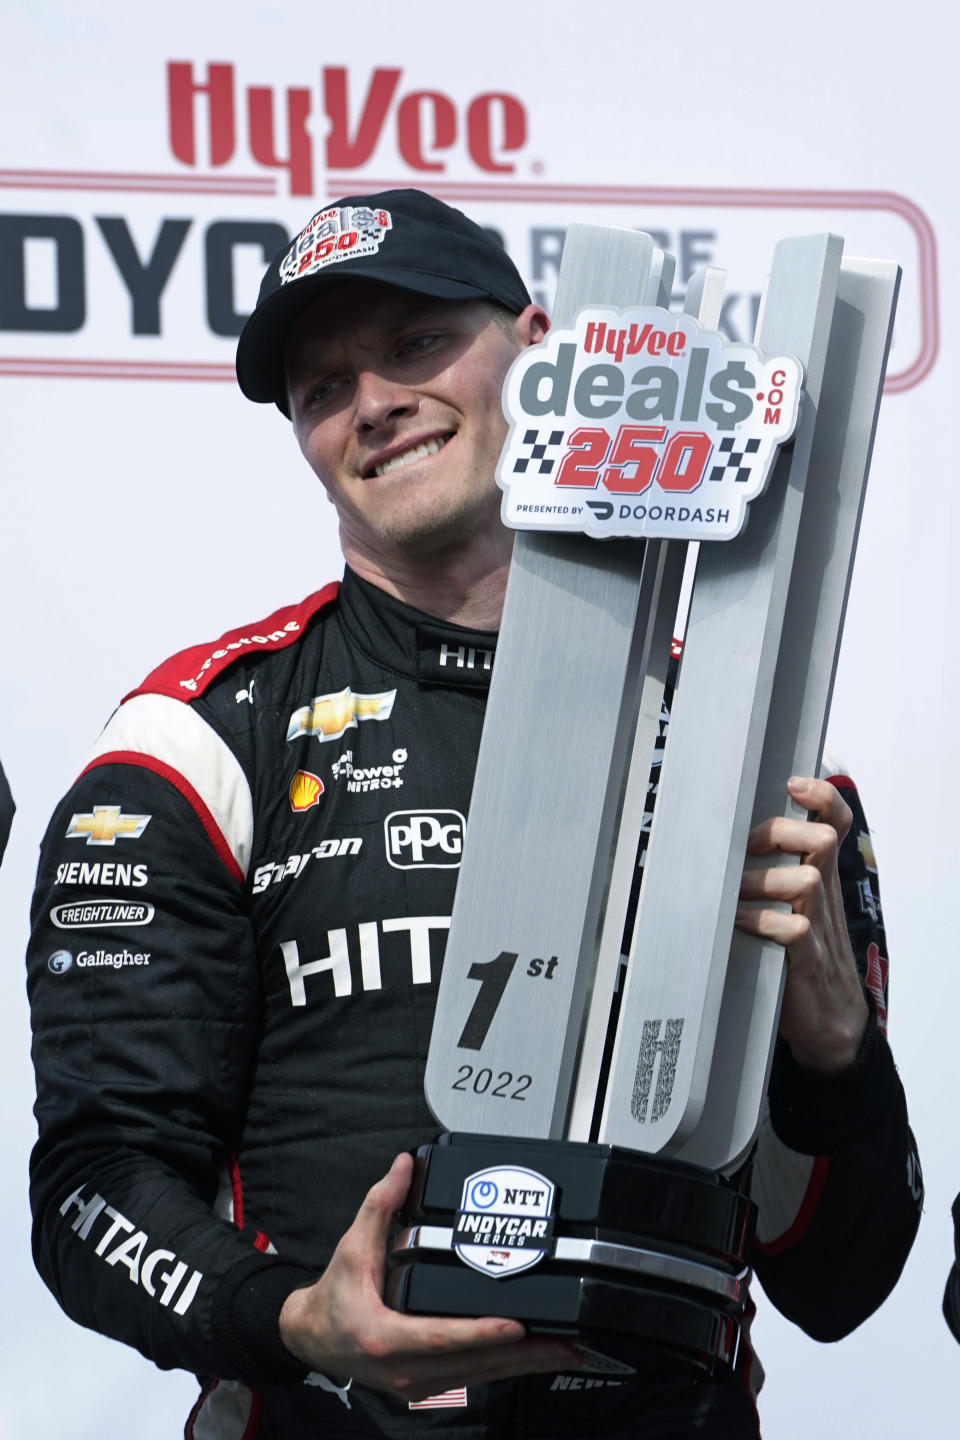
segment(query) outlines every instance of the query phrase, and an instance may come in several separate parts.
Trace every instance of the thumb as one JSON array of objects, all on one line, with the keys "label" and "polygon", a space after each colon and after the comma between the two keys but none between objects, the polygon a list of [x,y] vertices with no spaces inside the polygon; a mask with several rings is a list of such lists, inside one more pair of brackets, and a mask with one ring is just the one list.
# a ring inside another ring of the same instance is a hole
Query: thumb
[{"label": "thumb", "polygon": [[378,1263],[382,1265],[386,1243],[394,1215],[401,1207],[408,1193],[413,1170],[413,1159],[408,1153],[401,1153],[394,1160],[388,1173],[369,1190],[359,1210],[353,1228],[355,1241]]}]

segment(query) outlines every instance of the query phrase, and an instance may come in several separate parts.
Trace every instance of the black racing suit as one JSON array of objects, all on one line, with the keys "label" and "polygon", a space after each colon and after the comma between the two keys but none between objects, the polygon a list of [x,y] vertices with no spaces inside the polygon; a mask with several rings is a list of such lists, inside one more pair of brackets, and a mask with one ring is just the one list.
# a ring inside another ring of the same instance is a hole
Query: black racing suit
[{"label": "black racing suit", "polygon": [[[496,637],[437,622],[347,573],[345,581],[214,644],[186,651],[159,668],[111,717],[92,758],[54,815],[42,846],[29,961],[40,1136],[31,1162],[36,1264],[73,1319],[132,1344],[160,1366],[193,1369],[205,1386],[186,1433],[225,1440],[421,1434],[456,1437],[583,1435],[753,1434],[759,1369],[746,1346],[734,1380],[690,1384],[671,1374],[635,1385],[566,1374],[471,1388],[442,1407],[416,1409],[355,1386],[344,1399],[288,1354],[278,1338],[278,1312],[288,1292],[319,1274],[369,1188],[399,1151],[431,1141],[438,1128],[423,1100],[422,1077]],[[921,1185],[902,1092],[882,1030],[886,962],[867,837],[855,790],[841,782],[856,822],[840,853],[848,919],[872,1012],[859,1061],[837,1077],[803,1073],[781,1047],[750,1179],[760,1210],[756,1270],[776,1306],[815,1337],[840,1338],[879,1306],[901,1272],[918,1220]]]}]

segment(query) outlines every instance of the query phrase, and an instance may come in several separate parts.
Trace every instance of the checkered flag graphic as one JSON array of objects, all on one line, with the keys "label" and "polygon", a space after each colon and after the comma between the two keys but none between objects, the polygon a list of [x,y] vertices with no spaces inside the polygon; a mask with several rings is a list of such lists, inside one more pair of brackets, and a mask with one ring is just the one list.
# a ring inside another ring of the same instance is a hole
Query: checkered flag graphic
[{"label": "checkered flag graphic", "polygon": [[539,462],[538,474],[548,475],[552,472],[556,458],[548,456],[547,452],[551,447],[556,448],[564,441],[564,431],[550,431],[546,441],[540,441],[540,432],[536,429],[529,429],[524,433],[523,444],[530,448],[530,454],[516,459],[514,465],[514,474],[525,474],[532,462]]},{"label": "checkered flag graphic", "polygon": [[736,443],[733,437],[727,436],[719,443],[718,451],[724,458],[723,464],[714,465],[708,477],[710,481],[722,481],[729,470],[736,470],[734,477],[735,482],[740,483],[746,482],[750,475],[750,466],[742,463],[747,457],[753,455],[759,450],[760,442],[758,438],[748,439],[741,450],[733,449]]}]

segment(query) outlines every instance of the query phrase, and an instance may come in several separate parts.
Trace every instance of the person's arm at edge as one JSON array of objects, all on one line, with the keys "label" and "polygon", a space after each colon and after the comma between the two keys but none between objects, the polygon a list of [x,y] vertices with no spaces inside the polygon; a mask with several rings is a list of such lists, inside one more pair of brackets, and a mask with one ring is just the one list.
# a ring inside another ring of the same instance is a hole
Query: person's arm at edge
[{"label": "person's arm at edge", "polygon": [[[769,1113],[764,1117],[753,1166],[752,1192],[760,1208],[755,1267],[765,1290],[777,1308],[818,1340],[835,1340],[850,1332],[882,1303],[898,1279],[916,1233],[922,1201],[922,1182],[915,1144],[908,1125],[905,1098],[886,1038],[885,944],[875,874],[868,873],[869,836],[855,787],[846,777],[837,776],[831,785],[848,816],[824,790],[796,791],[793,798],[821,809],[839,831],[835,862],[819,857],[827,897],[821,902],[833,917],[820,925],[844,928],[864,1000],[863,1017],[852,1059],[840,1049],[842,1064],[810,1055],[805,1033],[796,1044],[782,1037],[778,1041],[771,1080]],[[797,1012],[787,1011],[787,1029],[796,1037]]]},{"label": "person's arm at edge", "polygon": [[13,798],[2,764],[0,762],[0,863],[2,860],[11,829],[16,807]]}]

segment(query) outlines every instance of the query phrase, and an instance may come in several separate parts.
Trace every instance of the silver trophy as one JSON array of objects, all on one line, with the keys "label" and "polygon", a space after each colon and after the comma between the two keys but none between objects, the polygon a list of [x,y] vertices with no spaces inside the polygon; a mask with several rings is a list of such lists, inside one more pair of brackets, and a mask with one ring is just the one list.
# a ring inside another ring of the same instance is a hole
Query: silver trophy
[{"label": "silver trophy", "polygon": [[[787,776],[818,773],[900,277],[895,263],[844,258],[842,238],[826,234],[777,244],[753,347],[730,347],[717,333],[725,277],[711,268],[692,278],[683,313],[668,310],[675,261],[639,232],[575,225],[568,230],[550,337],[521,356],[504,385],[511,430],[499,471],[507,522],[525,528],[517,536],[426,1073],[426,1097],[445,1134],[418,1154],[413,1188],[391,1256],[390,1300],[410,1313],[516,1315],[534,1330],[574,1336],[598,1369],[622,1373],[665,1358],[711,1371],[736,1361],[755,1213],[728,1178],[751,1150],[765,1101],[785,972],[781,949],[733,930],[734,913],[750,825],[783,809]],[[659,753],[664,689],[680,614],[686,626],[666,741]],[[660,772],[651,833],[643,834],[651,771]]]}]

